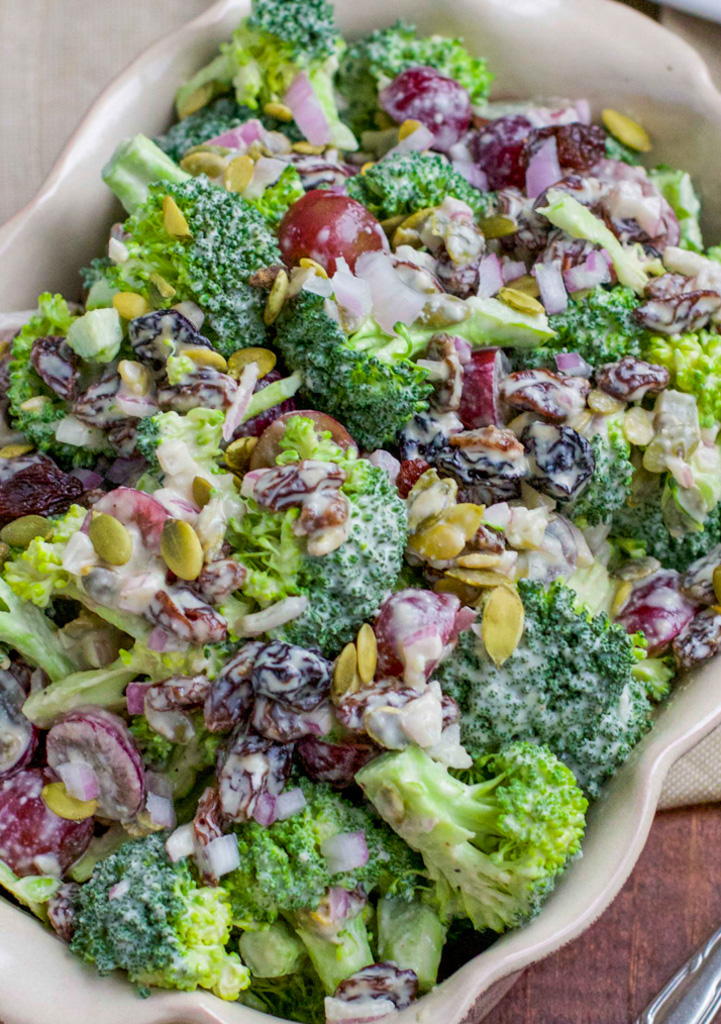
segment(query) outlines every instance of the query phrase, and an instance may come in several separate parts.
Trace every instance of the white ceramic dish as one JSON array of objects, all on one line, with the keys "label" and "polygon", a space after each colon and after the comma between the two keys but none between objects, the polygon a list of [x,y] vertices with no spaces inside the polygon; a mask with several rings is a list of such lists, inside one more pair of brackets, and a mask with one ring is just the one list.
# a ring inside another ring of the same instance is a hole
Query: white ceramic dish
[{"label": "white ceramic dish", "polygon": [[[641,119],[656,139],[655,158],[686,166],[700,184],[704,202],[706,230],[714,241],[721,237],[721,189],[714,178],[721,153],[721,100],[701,59],[690,47],[648,19],[606,0],[383,0],[335,0],[339,24],[348,35],[358,34],[401,17],[414,21],[425,31],[463,34],[471,50],[487,55],[496,75],[495,96],[588,96],[597,114],[602,106],[613,106]],[[76,270],[100,251],[116,207],[100,178],[100,169],[119,139],[141,130],[151,135],[169,124],[175,87],[210,57],[219,40],[226,37],[248,8],[248,0],[222,0],[192,23],[147,51],[100,97],[76,133],[36,199],[0,230],[0,311],[32,307],[39,292],[50,287],[73,295],[77,287]],[[572,866],[538,918],[521,931],[508,934],[414,1006],[396,1017],[393,1024],[459,1024],[473,1007],[476,1022],[496,1004],[523,968],[573,939],[604,911],[628,876],[644,844],[666,773],[673,762],[721,721],[721,666],[712,663],[679,687],[657,723],[593,809],[582,858]],[[143,1002],[121,978],[101,978],[69,955],[64,945],[32,918],[0,899],[0,1020],[8,1024],[265,1024],[270,1018],[236,1004],[227,1004],[206,993],[157,992]]]},{"label": "white ceramic dish", "polygon": [[665,5],[673,7],[679,10],[721,23],[721,0],[664,0]]}]

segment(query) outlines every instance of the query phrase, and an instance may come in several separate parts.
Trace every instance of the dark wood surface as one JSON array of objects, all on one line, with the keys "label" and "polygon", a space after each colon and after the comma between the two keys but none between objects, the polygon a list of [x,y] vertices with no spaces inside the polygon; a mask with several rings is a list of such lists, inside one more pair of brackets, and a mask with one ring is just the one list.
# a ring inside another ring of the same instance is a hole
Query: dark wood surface
[{"label": "dark wood surface", "polygon": [[[721,923],[721,808],[713,805],[661,813],[655,820],[646,847],[630,879],[606,914],[586,933],[553,956],[529,969],[483,1024],[630,1024],[680,965]],[[714,1019],[721,1024],[721,1013]]]}]

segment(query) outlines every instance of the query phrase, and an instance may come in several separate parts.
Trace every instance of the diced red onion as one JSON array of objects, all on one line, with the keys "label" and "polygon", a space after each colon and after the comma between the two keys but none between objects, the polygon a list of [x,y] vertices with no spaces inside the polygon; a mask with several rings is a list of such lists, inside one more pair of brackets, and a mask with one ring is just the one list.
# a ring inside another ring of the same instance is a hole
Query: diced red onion
[{"label": "diced red onion", "polygon": [[415,151],[420,152],[431,147],[434,142],[435,137],[432,131],[424,125],[421,125],[402,139],[386,153],[382,159],[392,156],[400,155]]},{"label": "diced red onion", "polygon": [[61,563],[64,570],[72,575],[80,575],[85,567],[97,564],[97,554],[87,533],[82,529],[70,537],[61,556]]},{"label": "diced red onion", "polygon": [[486,175],[479,166],[469,160],[454,159],[452,162],[453,169],[469,182],[473,187],[486,192],[488,186],[488,180]]},{"label": "diced red onion", "polygon": [[282,793],[275,799],[275,812],[276,820],[285,820],[293,816],[301,811],[305,808],[307,802],[302,790],[298,788],[293,789]]},{"label": "diced red onion", "polygon": [[167,648],[169,640],[169,635],[167,631],[158,625],[152,630],[147,639],[147,647],[151,650],[160,653],[164,652]]},{"label": "diced red onion", "polygon": [[331,887],[328,891],[328,899],[329,915],[331,923],[337,924],[345,920],[350,909],[351,901],[348,891],[339,887]]},{"label": "diced red onion", "polygon": [[153,824],[162,828],[172,828],[176,822],[176,818],[172,800],[167,797],[149,791],[146,798],[146,806],[150,819]]},{"label": "diced red onion", "polygon": [[84,762],[72,761],[56,766],[55,770],[62,780],[69,795],[80,801],[87,801],[96,799],[99,794],[99,786],[96,774],[92,766]]},{"label": "diced red onion", "polygon": [[456,614],[456,615],[449,641],[453,642],[458,639],[461,633],[470,628],[476,620],[478,613],[476,609],[466,606],[462,606]]},{"label": "diced red onion", "polygon": [[175,863],[190,856],[194,853],[196,844],[194,827],[192,823],[187,823],[176,829],[168,838],[165,844],[166,851],[171,861]]},{"label": "diced red onion", "polygon": [[326,115],[320,102],[314,91],[309,77],[306,72],[300,72],[294,79],[284,97],[284,102],[290,109],[298,127],[312,145],[324,145],[332,142],[332,133]]},{"label": "diced red onion", "polygon": [[497,254],[491,253],[482,258],[479,265],[479,283],[477,293],[480,298],[489,298],[497,294],[504,285],[504,277],[501,262]]},{"label": "diced red onion", "polygon": [[557,263],[537,263],[533,268],[532,272],[538,284],[542,301],[547,313],[551,315],[563,312],[568,308],[568,298],[561,269]]},{"label": "diced red onion", "polygon": [[254,820],[261,826],[266,827],[272,824],[276,819],[276,797],[267,792],[263,792],[257,799],[253,813]]},{"label": "diced red onion", "polygon": [[127,878],[123,878],[108,889],[108,899],[113,900],[120,899],[130,891],[130,880]]},{"label": "diced red onion", "polygon": [[233,437],[234,433],[241,424],[258,379],[259,368],[257,362],[249,362],[244,368],[230,406],[226,411],[222,432],[223,440],[230,441]]},{"label": "diced red onion", "polygon": [[127,686],[125,694],[128,714],[132,716],[144,713],[146,692],[150,684],[141,682],[132,682]]},{"label": "diced red onion", "polygon": [[337,269],[332,278],[333,291],[336,302],[353,316],[364,317],[370,313],[372,308],[371,290],[368,281],[355,276],[349,271]]},{"label": "diced red onion", "polygon": [[80,480],[84,487],[88,490],[94,489],[102,484],[103,480],[103,476],[96,472],[88,469],[76,468],[70,474]]},{"label": "diced red onion", "polygon": [[333,292],[333,285],[330,279],[324,278],[317,274],[311,273],[306,279],[303,284],[303,290],[319,295],[324,298],[328,298],[332,296]]},{"label": "diced red onion", "polygon": [[561,179],[562,174],[559,162],[557,142],[555,137],[551,136],[543,142],[539,148],[530,158],[526,171],[526,192],[529,198],[537,198],[547,189]]},{"label": "diced red onion", "polygon": [[465,339],[454,335],[452,339],[460,362],[464,366],[471,361],[472,354],[472,347],[469,342]]},{"label": "diced red onion", "polygon": [[554,358],[558,371],[568,376],[590,376],[592,369],[590,365],[576,352],[562,352],[556,354]]},{"label": "diced red onion", "polygon": [[582,290],[594,288],[598,285],[611,282],[611,272],[608,264],[602,253],[593,250],[586,258],[583,264],[570,268],[563,273],[564,282],[568,291],[572,293]]},{"label": "diced red onion", "polygon": [[411,324],[417,319],[425,305],[426,296],[407,285],[395,271],[391,259],[387,254],[376,251],[366,251],[361,254],[356,262],[355,269],[357,276],[368,282],[373,303],[373,315],[382,329],[389,334],[394,334],[395,323]]},{"label": "diced red onion", "polygon": [[144,459],[136,457],[121,457],[114,460],[114,461],[108,469],[105,476],[108,481],[118,484],[124,484],[135,474],[141,472],[145,464]]},{"label": "diced red onion", "polygon": [[243,192],[244,199],[256,199],[260,197],[267,187],[275,183],[288,165],[287,162],[275,158],[261,157],[255,164],[252,179]]},{"label": "diced red onion", "polygon": [[169,488],[161,488],[153,493],[153,496],[173,518],[180,519],[191,522],[195,521],[198,515],[198,507]]},{"label": "diced red onion", "polygon": [[521,261],[515,261],[504,259],[502,263],[502,274],[504,283],[509,283],[526,274],[526,269],[525,264]]},{"label": "diced red onion", "polygon": [[204,145],[215,145],[234,150],[248,148],[254,141],[261,140],[264,136],[265,130],[259,119],[250,119],[244,123],[221,134],[205,141]]},{"label": "diced red onion", "polygon": [[591,109],[589,101],[586,99],[577,99],[574,104],[578,115],[578,119],[581,124],[587,125],[591,125]]},{"label": "diced red onion", "polygon": [[336,835],[328,838],[321,843],[321,851],[325,859],[330,875],[350,872],[365,865],[369,858],[369,852],[364,831]]},{"label": "diced red onion", "polygon": [[390,453],[382,449],[378,449],[368,457],[368,461],[374,466],[385,469],[392,484],[395,484],[400,470],[400,462]]},{"label": "diced red onion", "polygon": [[195,732],[192,721],[185,713],[179,710],[158,710],[148,706],[147,699],[144,713],[150,727],[162,736],[174,743],[186,744],[195,737]]},{"label": "diced red onion", "polygon": [[249,636],[258,635],[283,625],[299,616],[305,611],[308,601],[307,596],[292,596],[284,599],[258,612],[244,616],[241,621],[244,634]]},{"label": "diced red onion", "polygon": [[236,834],[232,833],[215,838],[204,848],[203,853],[211,873],[217,878],[223,877],[240,866],[240,856],[238,846],[238,838]]}]

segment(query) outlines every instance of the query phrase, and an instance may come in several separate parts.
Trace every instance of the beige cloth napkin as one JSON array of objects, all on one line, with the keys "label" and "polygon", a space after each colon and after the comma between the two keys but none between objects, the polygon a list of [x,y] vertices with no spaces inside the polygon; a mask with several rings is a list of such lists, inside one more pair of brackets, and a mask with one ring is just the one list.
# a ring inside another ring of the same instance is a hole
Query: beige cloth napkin
[{"label": "beige cloth napkin", "polygon": [[[119,5],[116,0],[0,0],[0,124],[3,132],[0,147],[0,224],[31,198],[79,120],[98,93],[140,50],[208,8],[210,0],[127,0]],[[679,761],[670,771],[660,805],[665,808],[721,799],[721,726]],[[721,27],[667,10],[661,17],[669,26],[698,47],[715,71],[721,86]]]}]

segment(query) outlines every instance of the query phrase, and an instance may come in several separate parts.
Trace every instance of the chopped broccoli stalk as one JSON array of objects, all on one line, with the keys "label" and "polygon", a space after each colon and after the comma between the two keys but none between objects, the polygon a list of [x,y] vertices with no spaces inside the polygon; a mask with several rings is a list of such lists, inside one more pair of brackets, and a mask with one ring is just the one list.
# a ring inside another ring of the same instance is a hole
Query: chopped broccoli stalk
[{"label": "chopped broccoli stalk", "polygon": [[278,919],[267,926],[243,932],[238,943],[242,958],[254,977],[267,978],[280,978],[297,972],[301,967],[306,958],[305,947],[290,926],[282,919]]},{"label": "chopped broccoli stalk", "polygon": [[406,154],[390,156],[374,164],[363,173],[353,177],[348,181],[347,191],[349,195],[362,203],[379,221],[401,215],[407,216],[419,210],[439,206],[446,197],[450,196],[467,203],[478,217],[488,216],[492,205],[492,195],[477,190],[440,155],[413,152]]},{"label": "chopped broccoli stalk", "polygon": [[233,63],[230,56],[226,51],[217,56],[178,89],[175,99],[176,110],[179,118],[183,119],[187,116],[192,115],[203,108],[205,104],[231,90],[234,71]]},{"label": "chopped broccoli stalk", "polygon": [[460,40],[436,35],[417,39],[415,26],[399,22],[389,28],[376,30],[365,38],[349,46],[341,61],[338,87],[349,105],[343,116],[356,134],[384,125],[379,119],[378,91],[381,87],[409,68],[419,66],[432,67],[445,76],[454,79],[467,90],[473,104],[481,104],[487,99],[492,78],[484,59],[472,57]]},{"label": "chopped broccoli stalk", "polygon": [[632,670],[635,678],[644,684],[649,699],[655,703],[663,701],[669,694],[672,682],[676,674],[676,670],[673,657],[645,658],[637,663]]},{"label": "chopped broccoli stalk", "polygon": [[[65,336],[76,318],[61,295],[45,292],[38,299],[39,311],[20,331],[12,341],[12,357],[9,367],[9,385],[7,391],[10,415],[14,427],[22,432],[40,450],[49,454],[63,466],[90,466],[97,460],[98,452],[57,441],[55,434],[56,428],[69,412],[69,406],[49,389],[36,373],[31,360],[31,352],[34,340],[48,336]],[[28,399],[41,398],[40,406],[26,405]]]},{"label": "chopped broccoli stalk", "polygon": [[384,755],[365,766],[355,778],[386,821],[413,848],[421,853],[430,876],[457,893],[464,911],[477,930],[488,928],[499,933],[517,926],[535,914],[570,859],[578,854],[585,825],[587,803],[570,770],[546,748],[532,743],[515,743],[479,759],[468,773],[469,783],[457,778],[418,747]]},{"label": "chopped broccoli stalk", "polygon": [[273,382],[265,387],[258,390],[252,396],[242,420],[243,423],[258,415],[291,398],[296,394],[302,385],[302,375],[297,371],[289,376]]},{"label": "chopped broccoli stalk", "polygon": [[608,132],[606,138],[606,156],[608,159],[621,161],[631,166],[637,166],[641,164],[641,158],[638,151],[632,149],[621,142]]},{"label": "chopped broccoli stalk", "polygon": [[41,610],[29,602],[19,597],[4,579],[0,579],[0,641],[19,652],[27,661],[43,669],[52,680],[63,680],[73,669],[72,663],[63,650],[57,629]]},{"label": "chopped broccoli stalk", "polygon": [[702,253],[704,248],[700,224],[701,205],[690,175],[686,172],[666,165],[660,165],[649,172],[649,176],[669,203],[678,218],[681,234],[680,247],[696,252]]},{"label": "chopped broccoli stalk", "polygon": [[68,875],[73,881],[80,883],[87,881],[91,876],[96,865],[128,842],[128,834],[120,823],[115,823],[102,835],[94,836],[82,857],[69,868]]},{"label": "chopped broccoli stalk", "polygon": [[622,284],[632,288],[637,294],[642,294],[648,282],[648,278],[637,253],[621,244],[613,233],[602,220],[571,196],[551,188],[546,197],[548,205],[538,209],[538,213],[545,215],[550,222],[574,238],[583,239],[603,247],[610,255],[619,280]]},{"label": "chopped broccoli stalk", "polygon": [[340,983],[346,978],[374,962],[363,912],[346,919],[329,936],[326,922],[317,923],[309,913],[290,915],[298,936],[302,942],[327,994],[332,996]]},{"label": "chopped broccoli stalk", "polygon": [[113,308],[102,308],[92,310],[74,320],[70,325],[67,335],[67,343],[72,350],[84,360],[104,364],[111,362],[117,355],[123,340],[123,333],[119,313]]},{"label": "chopped broccoli stalk", "polygon": [[[234,923],[244,928],[275,921],[279,916],[304,910],[315,911],[332,885],[350,890],[361,884],[369,891],[376,887],[382,892],[392,891],[401,897],[412,898],[421,865],[418,858],[367,807],[355,804],[346,796],[323,784],[314,785],[302,778],[298,782],[307,800],[306,807],[287,821],[278,821],[265,828],[252,821],[237,827],[241,866],[221,879],[221,886],[229,895]],[[335,834],[364,831],[370,855],[366,865],[349,873],[330,875],[320,844]]]},{"label": "chopped broccoli stalk", "polygon": [[120,201],[127,212],[133,214],[148,200],[150,184],[159,181],[182,182],[190,179],[191,175],[183,170],[150,139],[141,133],[120,143],[101,172],[104,181]]},{"label": "chopped broccoli stalk", "polygon": [[572,768],[581,786],[595,797],[605,779],[612,775],[647,729],[650,707],[643,686],[631,674],[638,657],[634,639],[619,625],[611,623],[605,614],[592,615],[581,607],[574,590],[557,580],[546,589],[536,582],[521,580],[517,586],[525,608],[524,636],[513,654],[501,667],[496,667],[472,631],[462,634],[454,651],[440,666],[436,673],[444,691],[457,700],[461,709],[461,737],[472,757],[516,739],[543,743]]},{"label": "chopped broccoli stalk", "polygon": [[47,910],[45,905],[57,892],[61,884],[60,879],[54,876],[32,875],[25,877],[19,877],[0,859],[0,888],[4,889],[22,905],[27,907],[34,915],[47,922]]},{"label": "chopped broccoli stalk", "polygon": [[378,901],[377,908],[378,951],[380,961],[391,960],[403,969],[411,969],[417,974],[420,992],[429,991],[436,983],[447,929],[436,910],[429,904],[416,899],[412,902],[402,901],[391,896]]},{"label": "chopped broccoli stalk", "polygon": [[614,581],[605,565],[596,559],[591,565],[584,568],[577,568],[569,578],[566,583],[576,593],[576,608],[586,608],[593,615],[603,612],[610,616],[614,598],[617,590],[617,581]]},{"label": "chopped broccoli stalk", "polygon": [[[240,345],[265,345],[265,328],[263,322],[265,293],[248,285],[248,278],[260,268],[282,262],[275,238],[258,210],[239,195],[214,186],[203,176],[180,183],[157,182],[149,186],[149,199],[125,223],[129,259],[107,270],[108,283],[119,290],[131,290],[142,294],[157,306],[159,297],[152,280],[157,274],[176,291],[161,302],[168,307],[185,299],[196,302],[206,313],[204,332],[226,356]],[[176,203],[187,223],[190,238],[172,238],[166,230],[163,213],[163,202],[166,195]]]},{"label": "chopped broccoli stalk", "polygon": [[126,970],[131,980],[141,984],[192,991],[199,987],[209,989],[222,999],[233,1000],[251,983],[249,974],[236,953],[226,951],[231,929],[230,906],[222,888],[198,887],[185,860],[172,865],[166,854],[163,835],[155,834],[138,841],[128,842],[96,867],[89,881],[80,887],[75,906],[75,930],[70,946],[72,952],[96,966],[99,973],[106,974],[116,969]]},{"label": "chopped broccoli stalk", "polygon": [[650,361],[666,367],[670,372],[670,387],[696,396],[701,427],[713,427],[716,421],[721,420],[721,335],[702,330],[698,332],[669,337],[653,336],[645,347],[643,356]]},{"label": "chopped broccoli stalk", "polygon": [[664,521],[664,515],[661,499],[662,491],[660,487],[653,500],[646,501],[632,507],[627,505],[617,511],[612,520],[611,537],[624,548],[631,542],[636,557],[644,554],[657,558],[667,568],[685,571],[692,562],[701,557],[721,542],[721,504],[709,512],[700,529],[678,537],[672,536]]},{"label": "chopped broccoli stalk", "polygon": [[295,167],[290,165],[283,170],[277,181],[266,187],[260,197],[250,200],[263,216],[271,228],[276,230],[289,208],[305,194],[300,176]]},{"label": "chopped broccoli stalk", "polygon": [[580,527],[593,526],[609,521],[615,511],[626,503],[631,492],[632,479],[634,470],[630,459],[631,447],[624,434],[621,417],[609,417],[606,424],[607,435],[593,435],[590,442],[595,459],[595,467],[592,477],[578,498],[565,508]]}]

